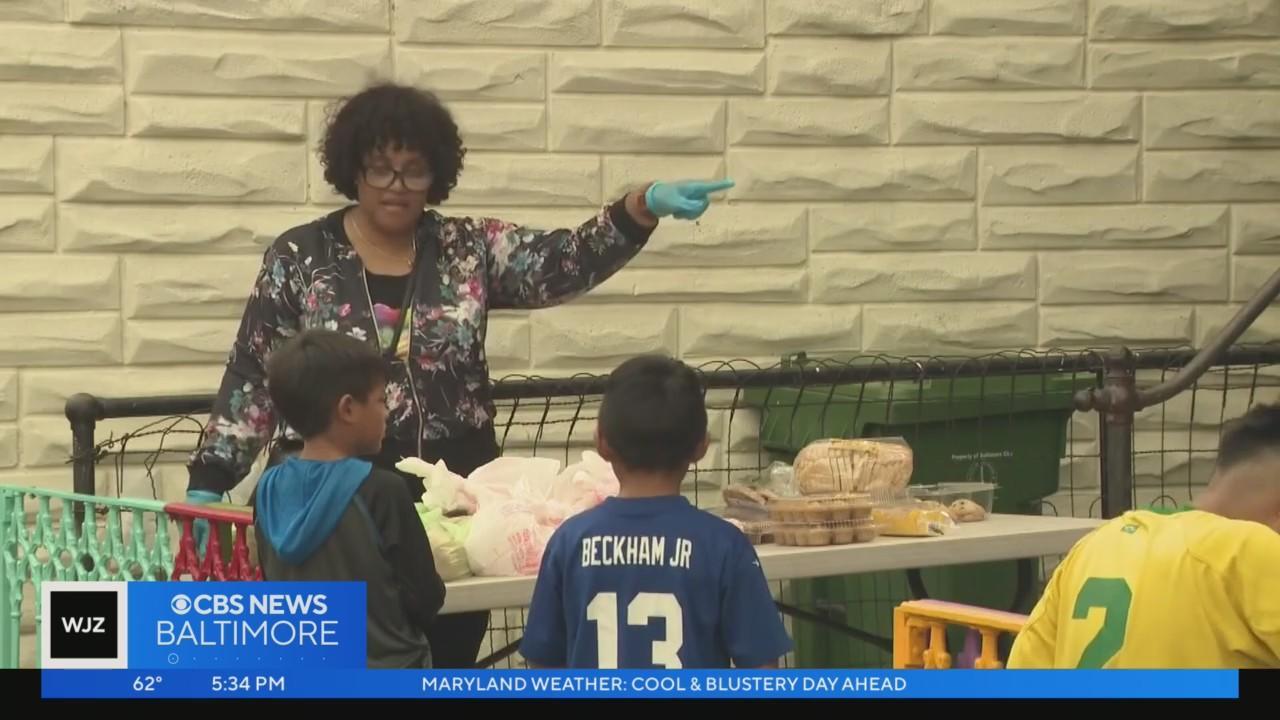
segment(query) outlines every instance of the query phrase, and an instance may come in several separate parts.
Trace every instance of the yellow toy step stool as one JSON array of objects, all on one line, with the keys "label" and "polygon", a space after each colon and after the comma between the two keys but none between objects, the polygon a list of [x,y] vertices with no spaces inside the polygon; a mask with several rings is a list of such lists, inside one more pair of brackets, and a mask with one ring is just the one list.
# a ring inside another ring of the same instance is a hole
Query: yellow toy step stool
[{"label": "yellow toy step stool", "polygon": [[946,632],[949,625],[965,626],[981,635],[981,653],[974,663],[975,669],[1001,669],[1003,665],[998,658],[998,641],[1001,633],[1018,634],[1028,619],[1025,615],[936,600],[915,600],[902,603],[894,609],[893,657],[895,669],[951,669],[952,659],[946,647]]}]

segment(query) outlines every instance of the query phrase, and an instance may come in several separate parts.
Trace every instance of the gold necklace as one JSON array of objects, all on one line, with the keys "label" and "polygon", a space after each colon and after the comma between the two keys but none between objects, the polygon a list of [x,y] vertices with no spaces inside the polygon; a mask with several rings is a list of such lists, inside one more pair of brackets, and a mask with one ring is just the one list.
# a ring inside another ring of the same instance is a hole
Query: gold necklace
[{"label": "gold necklace", "polygon": [[388,259],[398,262],[404,262],[407,268],[412,270],[413,266],[413,259],[416,254],[416,236],[413,242],[414,252],[407,261],[389,252],[376,243],[368,239],[363,232],[357,217],[353,213],[351,225],[361,243],[372,247],[378,252]]}]

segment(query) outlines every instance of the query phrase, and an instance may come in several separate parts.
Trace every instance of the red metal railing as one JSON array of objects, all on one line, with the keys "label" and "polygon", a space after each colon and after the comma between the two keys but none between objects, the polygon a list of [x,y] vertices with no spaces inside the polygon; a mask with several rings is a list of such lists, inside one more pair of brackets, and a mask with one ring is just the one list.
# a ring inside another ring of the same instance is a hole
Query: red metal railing
[{"label": "red metal railing", "polygon": [[[181,526],[181,535],[171,580],[179,580],[188,575],[195,581],[213,580],[218,581],[258,581],[263,579],[262,569],[252,561],[248,540],[253,523],[253,514],[249,508],[212,507],[179,503],[166,504],[165,511]],[[207,547],[202,560],[197,549],[195,529],[197,519],[208,521]],[[230,538],[230,553],[223,552],[224,542]]]}]

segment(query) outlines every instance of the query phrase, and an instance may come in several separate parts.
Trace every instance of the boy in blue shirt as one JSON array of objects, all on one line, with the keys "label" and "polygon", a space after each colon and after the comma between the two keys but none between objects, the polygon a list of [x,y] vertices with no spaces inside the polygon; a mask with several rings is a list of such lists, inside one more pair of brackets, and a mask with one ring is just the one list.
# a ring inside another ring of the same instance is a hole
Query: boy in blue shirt
[{"label": "boy in blue shirt", "polygon": [[722,519],[694,507],[679,491],[689,465],[703,458],[708,447],[707,417],[698,376],[682,363],[665,357],[647,356],[625,361],[608,379],[595,436],[599,454],[612,465],[620,483],[620,495],[567,520],[552,537],[544,554],[520,651],[531,666],[614,669],[772,667],[792,649],[754,549],[741,531]]}]

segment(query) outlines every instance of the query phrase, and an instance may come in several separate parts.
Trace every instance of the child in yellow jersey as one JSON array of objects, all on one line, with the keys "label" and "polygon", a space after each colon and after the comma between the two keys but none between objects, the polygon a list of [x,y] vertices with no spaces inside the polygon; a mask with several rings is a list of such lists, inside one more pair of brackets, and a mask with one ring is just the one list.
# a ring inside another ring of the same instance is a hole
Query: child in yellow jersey
[{"label": "child in yellow jersey", "polygon": [[1280,406],[1257,406],[1224,429],[1214,476],[1192,510],[1169,515],[1137,510],[1111,520],[1080,541],[1057,569],[1013,647],[1008,668],[1280,668]]}]

